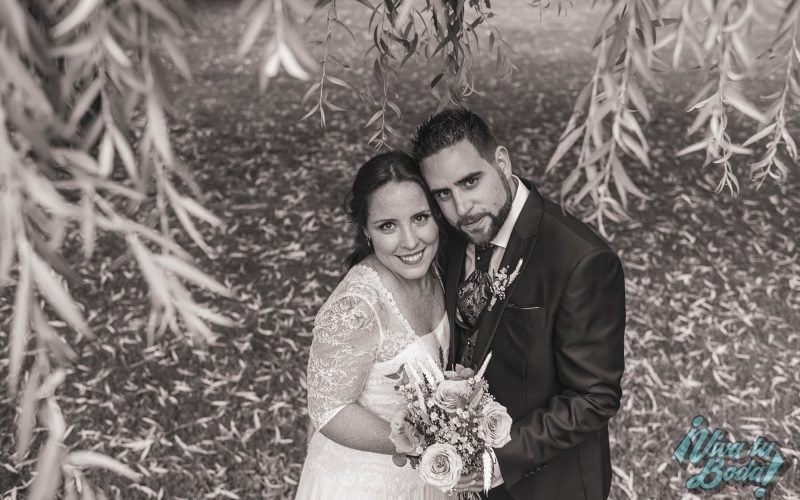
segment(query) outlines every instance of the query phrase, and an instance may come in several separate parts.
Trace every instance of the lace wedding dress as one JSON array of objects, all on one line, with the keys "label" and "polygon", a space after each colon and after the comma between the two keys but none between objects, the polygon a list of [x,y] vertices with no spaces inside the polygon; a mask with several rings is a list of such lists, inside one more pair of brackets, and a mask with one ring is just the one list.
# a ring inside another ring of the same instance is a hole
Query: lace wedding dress
[{"label": "lace wedding dress", "polygon": [[[405,404],[405,398],[394,390],[395,381],[386,376],[397,372],[401,365],[428,354],[438,361],[440,348],[446,361],[449,344],[448,322],[445,315],[434,330],[424,335],[417,335],[400,311],[391,294],[383,285],[376,271],[364,264],[352,268],[320,310],[316,318],[308,368],[308,404],[310,416],[316,429],[320,429],[346,405],[355,402],[388,422]],[[315,431],[310,441],[295,500],[442,500],[450,497],[438,489],[424,485],[410,465],[399,467],[393,463],[390,455],[360,451],[340,445]]]}]

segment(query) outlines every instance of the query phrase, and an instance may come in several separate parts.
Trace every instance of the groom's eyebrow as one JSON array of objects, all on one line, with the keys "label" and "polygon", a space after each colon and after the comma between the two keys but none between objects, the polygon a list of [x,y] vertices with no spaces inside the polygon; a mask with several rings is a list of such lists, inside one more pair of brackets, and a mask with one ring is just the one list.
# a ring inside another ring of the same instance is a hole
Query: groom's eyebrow
[{"label": "groom's eyebrow", "polygon": [[456,182],[457,185],[461,185],[472,179],[476,177],[478,177],[483,173],[480,171],[476,171],[467,174],[461,178],[461,179]]},{"label": "groom's eyebrow", "polygon": [[[472,178],[478,177],[482,175],[482,171],[476,171],[467,174],[460,179],[455,182],[455,185],[462,185]],[[451,190],[449,188],[438,188],[436,189],[431,189],[431,194],[434,196],[442,192]]]}]

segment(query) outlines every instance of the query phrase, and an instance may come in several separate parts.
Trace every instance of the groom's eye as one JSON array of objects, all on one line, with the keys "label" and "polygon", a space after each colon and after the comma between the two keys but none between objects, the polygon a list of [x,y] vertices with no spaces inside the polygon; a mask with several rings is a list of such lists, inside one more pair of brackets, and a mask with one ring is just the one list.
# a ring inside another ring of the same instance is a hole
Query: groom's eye
[{"label": "groom's eye", "polygon": [[436,193],[436,198],[439,200],[443,201],[449,198],[451,193],[450,190],[441,190]]},{"label": "groom's eye", "polygon": [[477,184],[478,180],[478,178],[476,177],[470,177],[472,178],[468,178],[464,183],[465,186],[468,187],[473,187]]},{"label": "groom's eye", "polygon": [[418,223],[422,223],[428,220],[430,216],[429,214],[417,214],[419,215],[415,216],[414,221]]}]

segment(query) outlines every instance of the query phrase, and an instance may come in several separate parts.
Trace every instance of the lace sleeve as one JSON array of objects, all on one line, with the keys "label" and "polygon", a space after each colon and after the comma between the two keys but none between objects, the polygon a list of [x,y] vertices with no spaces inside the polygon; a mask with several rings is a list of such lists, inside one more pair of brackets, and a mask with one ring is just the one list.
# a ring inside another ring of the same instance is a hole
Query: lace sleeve
[{"label": "lace sleeve", "polygon": [[317,429],[321,428],[327,423],[345,406],[356,401],[361,393],[377,353],[379,342],[379,326],[374,309],[368,301],[356,295],[348,295],[337,299],[318,316],[315,322],[314,336],[310,350],[307,376],[308,384],[308,406],[311,419]]}]

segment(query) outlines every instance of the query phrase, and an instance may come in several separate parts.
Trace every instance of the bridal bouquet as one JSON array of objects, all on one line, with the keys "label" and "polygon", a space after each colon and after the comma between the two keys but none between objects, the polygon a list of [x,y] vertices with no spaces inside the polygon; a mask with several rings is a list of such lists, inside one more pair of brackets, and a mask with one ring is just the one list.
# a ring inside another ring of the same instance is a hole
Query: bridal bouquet
[{"label": "bridal bouquet", "polygon": [[462,474],[476,472],[483,477],[483,491],[488,491],[491,485],[495,457],[492,449],[504,446],[510,439],[511,419],[504,406],[494,400],[483,377],[491,355],[490,353],[477,373],[458,364],[453,371],[442,371],[430,355],[416,362],[403,365],[393,378],[400,380],[395,388],[405,396],[408,404],[392,421],[390,438],[396,447],[395,464],[404,466],[409,458],[424,482],[446,492],[452,492]]}]

